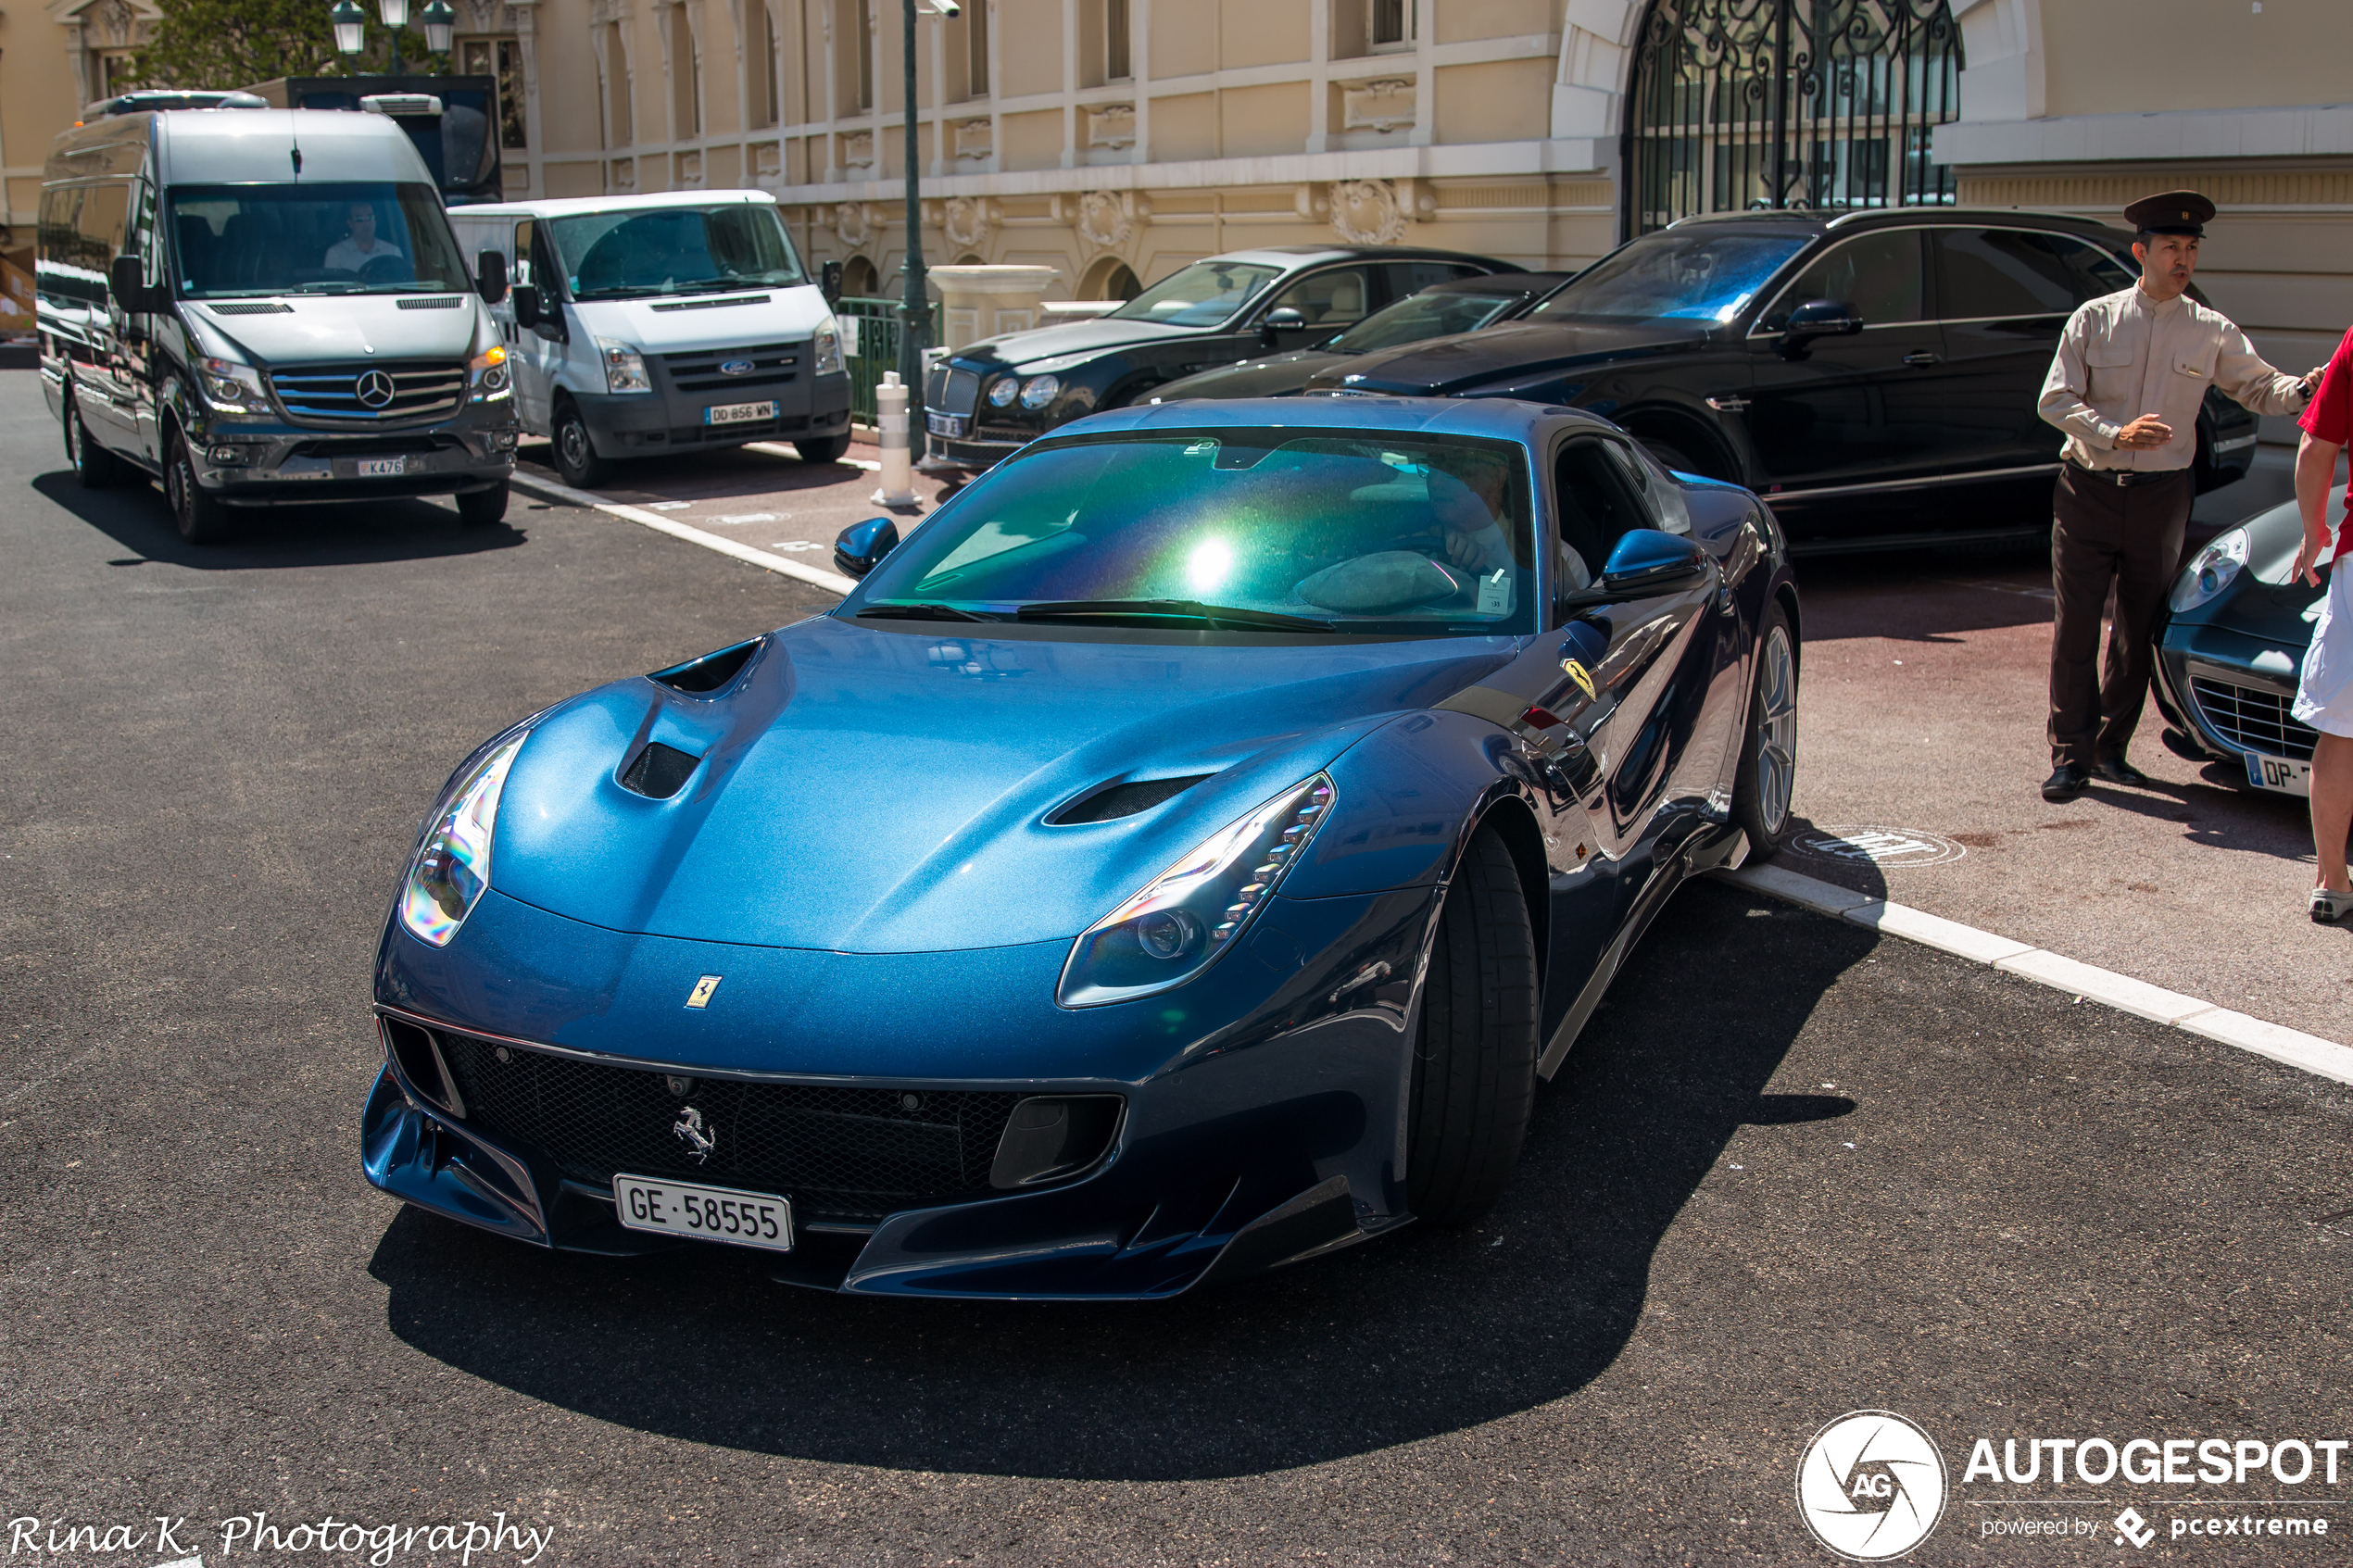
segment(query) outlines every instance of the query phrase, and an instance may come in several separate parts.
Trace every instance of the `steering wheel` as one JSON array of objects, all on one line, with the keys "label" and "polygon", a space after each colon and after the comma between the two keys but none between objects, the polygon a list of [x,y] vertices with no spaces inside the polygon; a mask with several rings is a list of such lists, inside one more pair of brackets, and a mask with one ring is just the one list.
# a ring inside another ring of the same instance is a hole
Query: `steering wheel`
[{"label": "steering wheel", "polygon": [[413,281],[413,271],[409,266],[405,257],[395,251],[368,259],[362,266],[358,275],[362,282],[372,283]]}]

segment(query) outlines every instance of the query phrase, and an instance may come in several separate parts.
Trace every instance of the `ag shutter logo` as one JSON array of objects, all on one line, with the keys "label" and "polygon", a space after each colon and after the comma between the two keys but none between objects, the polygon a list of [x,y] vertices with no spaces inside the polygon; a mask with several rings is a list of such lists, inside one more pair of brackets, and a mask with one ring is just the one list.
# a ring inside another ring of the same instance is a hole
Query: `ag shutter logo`
[{"label": "ag shutter logo", "polygon": [[1933,1442],[1920,1427],[1894,1412],[1867,1410],[1851,1412],[1828,1424],[1814,1436],[1800,1462],[1795,1488],[1801,1515],[1816,1538],[1835,1554],[1855,1562],[1879,1562],[1906,1554],[1932,1532],[1944,1511],[1948,1488],[1944,1461]]}]

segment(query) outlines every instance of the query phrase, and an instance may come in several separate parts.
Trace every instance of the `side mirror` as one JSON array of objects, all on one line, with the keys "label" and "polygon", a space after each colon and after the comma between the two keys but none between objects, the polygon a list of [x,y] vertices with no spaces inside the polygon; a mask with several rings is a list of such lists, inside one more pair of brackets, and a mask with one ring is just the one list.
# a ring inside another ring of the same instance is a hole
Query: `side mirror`
[{"label": "side mirror", "polygon": [[517,284],[512,287],[510,295],[515,321],[520,328],[526,329],[535,328],[541,320],[539,294],[535,286],[528,284]]},{"label": "side mirror", "polygon": [[1261,340],[1269,346],[1277,345],[1283,333],[1300,333],[1308,331],[1308,325],[1302,313],[1295,307],[1282,307],[1270,311],[1261,323]]},{"label": "side mirror", "polygon": [[855,578],[863,578],[900,542],[895,521],[887,517],[877,517],[853,524],[843,530],[837,537],[833,555],[835,566],[844,574]]},{"label": "side mirror", "polygon": [[118,308],[127,314],[146,311],[155,307],[157,291],[151,290],[143,280],[144,264],[142,257],[134,254],[118,255],[110,263],[107,275],[108,289]]},{"label": "side mirror", "polygon": [[485,249],[479,253],[477,258],[477,293],[485,303],[494,305],[505,300],[509,292],[509,270],[506,257],[497,250]]},{"label": "side mirror", "polygon": [[830,260],[824,263],[821,269],[820,282],[821,293],[829,305],[837,303],[841,295],[844,272],[843,264],[837,260]]},{"label": "side mirror", "polygon": [[1852,335],[1860,332],[1865,324],[1849,302],[1821,299],[1802,303],[1792,311],[1783,332],[1782,350],[1786,353],[1817,337]]},{"label": "side mirror", "polygon": [[1674,586],[1698,579],[1705,572],[1709,558],[1703,547],[1692,538],[1650,529],[1634,529],[1623,535],[1613,548],[1602,574],[1602,585],[1610,592],[1645,591]]}]

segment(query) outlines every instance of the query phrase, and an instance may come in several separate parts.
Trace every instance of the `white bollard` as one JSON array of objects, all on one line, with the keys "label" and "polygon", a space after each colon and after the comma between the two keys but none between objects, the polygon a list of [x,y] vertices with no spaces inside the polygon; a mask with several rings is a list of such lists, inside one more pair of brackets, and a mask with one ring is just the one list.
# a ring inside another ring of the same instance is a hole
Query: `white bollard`
[{"label": "white bollard", "polygon": [[896,371],[884,372],[876,393],[880,438],[880,488],[870,497],[874,504],[893,508],[915,506],[919,503],[912,483],[912,458],[910,445],[909,391]]}]

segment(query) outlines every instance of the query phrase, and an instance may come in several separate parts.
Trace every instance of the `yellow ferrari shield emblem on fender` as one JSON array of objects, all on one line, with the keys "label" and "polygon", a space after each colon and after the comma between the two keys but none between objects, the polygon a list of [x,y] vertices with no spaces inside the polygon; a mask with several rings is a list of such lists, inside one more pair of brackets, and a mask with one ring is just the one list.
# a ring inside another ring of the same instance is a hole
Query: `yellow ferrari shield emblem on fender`
[{"label": "yellow ferrari shield emblem on fender", "polygon": [[698,1010],[706,1008],[723,977],[719,975],[707,974],[701,976],[693,987],[686,1003],[686,1008]]},{"label": "yellow ferrari shield emblem on fender", "polygon": [[1584,694],[1589,700],[1596,699],[1596,688],[1592,675],[1579,660],[1572,658],[1562,660],[1562,669]]}]

